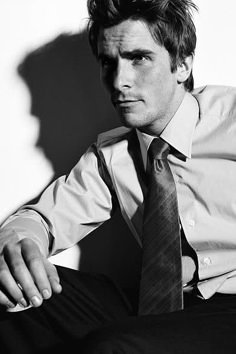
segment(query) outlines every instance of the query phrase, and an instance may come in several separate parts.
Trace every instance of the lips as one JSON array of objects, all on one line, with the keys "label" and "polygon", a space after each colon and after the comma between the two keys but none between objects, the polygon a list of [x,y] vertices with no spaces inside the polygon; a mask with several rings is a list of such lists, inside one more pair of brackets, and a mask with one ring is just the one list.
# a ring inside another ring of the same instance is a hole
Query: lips
[{"label": "lips", "polygon": [[120,92],[121,93],[115,93],[111,94],[111,100],[114,105],[118,105],[131,103],[139,101],[139,98],[135,95],[127,95]]},{"label": "lips", "polygon": [[115,99],[112,99],[112,101],[113,105],[118,106],[125,106],[134,104],[140,101],[139,99],[133,98],[119,98]]},{"label": "lips", "polygon": [[117,100],[119,101],[115,101],[115,105],[121,105],[119,106],[133,104],[138,102],[138,100],[121,100],[123,101]]}]

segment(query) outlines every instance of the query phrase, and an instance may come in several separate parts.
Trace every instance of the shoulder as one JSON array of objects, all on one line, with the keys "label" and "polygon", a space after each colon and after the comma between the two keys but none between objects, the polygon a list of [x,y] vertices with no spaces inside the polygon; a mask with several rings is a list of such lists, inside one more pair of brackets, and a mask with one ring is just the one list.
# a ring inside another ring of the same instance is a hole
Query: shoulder
[{"label": "shoulder", "polygon": [[215,114],[220,115],[236,114],[236,87],[228,86],[207,85],[209,86],[205,86],[195,89],[192,94],[198,102],[200,110],[200,113],[204,114],[215,115]]},{"label": "shoulder", "polygon": [[119,127],[102,133],[98,135],[97,140],[97,147],[100,148],[106,147],[110,146],[115,145],[123,141],[126,141],[130,139],[134,133],[134,131],[135,130],[124,127]]}]

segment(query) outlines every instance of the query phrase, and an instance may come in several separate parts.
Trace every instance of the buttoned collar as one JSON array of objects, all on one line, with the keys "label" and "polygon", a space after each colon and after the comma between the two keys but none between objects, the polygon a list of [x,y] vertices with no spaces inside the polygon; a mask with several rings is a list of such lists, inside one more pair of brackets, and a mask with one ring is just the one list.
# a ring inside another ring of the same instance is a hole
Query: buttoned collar
[{"label": "buttoned collar", "polygon": [[[165,141],[182,155],[187,158],[191,158],[192,144],[193,136],[195,128],[199,118],[199,108],[198,104],[196,100],[190,93],[186,92],[183,100],[177,111],[173,117],[162,132],[160,136]],[[142,156],[144,162],[144,166],[146,166],[147,158],[147,151],[152,141],[155,137],[142,132],[137,129],[137,134],[140,144]]]}]

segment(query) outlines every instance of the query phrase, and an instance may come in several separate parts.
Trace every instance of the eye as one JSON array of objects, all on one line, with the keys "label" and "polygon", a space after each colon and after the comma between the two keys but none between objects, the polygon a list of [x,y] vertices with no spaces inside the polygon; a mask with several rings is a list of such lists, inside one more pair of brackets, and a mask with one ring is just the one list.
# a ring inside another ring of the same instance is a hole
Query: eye
[{"label": "eye", "polygon": [[134,55],[132,58],[131,58],[133,62],[133,64],[137,65],[142,64],[144,64],[148,59],[149,58],[145,55],[139,54]]},{"label": "eye", "polygon": [[109,70],[115,65],[114,60],[110,59],[112,58],[106,57],[102,57],[99,61],[100,63],[100,67],[101,65],[102,70]]}]

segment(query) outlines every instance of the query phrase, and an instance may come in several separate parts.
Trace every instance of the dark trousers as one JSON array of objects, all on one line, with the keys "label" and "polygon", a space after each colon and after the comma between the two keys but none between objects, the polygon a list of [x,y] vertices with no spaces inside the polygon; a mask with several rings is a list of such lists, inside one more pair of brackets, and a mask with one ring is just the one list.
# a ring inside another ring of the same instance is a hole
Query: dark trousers
[{"label": "dark trousers", "polygon": [[58,266],[58,270],[63,288],[62,293],[54,296],[39,308],[13,313],[1,312],[0,317],[0,351],[4,354],[70,353],[93,354],[97,353],[106,354],[119,354],[123,353],[132,354],[140,353],[145,354],[169,354],[222,353],[227,354],[236,353],[236,295],[215,295],[212,299],[204,301],[191,296],[185,299],[185,309],[174,313],[161,315],[137,317],[132,306],[118,287],[109,279],[102,275],[88,274],[64,268]]}]

